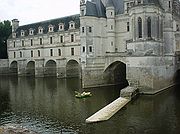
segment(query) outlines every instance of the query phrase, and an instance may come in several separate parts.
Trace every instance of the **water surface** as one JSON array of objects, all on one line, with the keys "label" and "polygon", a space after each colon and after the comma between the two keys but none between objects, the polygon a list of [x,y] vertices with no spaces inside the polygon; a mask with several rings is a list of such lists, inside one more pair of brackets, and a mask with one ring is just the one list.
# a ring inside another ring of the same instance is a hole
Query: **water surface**
[{"label": "water surface", "polygon": [[134,100],[112,117],[109,121],[91,124],[86,124],[85,119],[92,115],[95,112],[114,100],[119,96],[120,88],[115,87],[101,88],[93,88],[85,91],[91,91],[93,95],[91,98],[81,99],[74,98],[74,91],[82,91],[80,88],[80,81],[77,79],[66,79],[46,78],[42,78],[8,77],[0,77],[0,125],[9,124],[18,124],[35,131],[45,134],[60,134],[58,133],[67,134],[180,134],[180,99],[178,89],[173,88],[154,96],[141,96]]}]

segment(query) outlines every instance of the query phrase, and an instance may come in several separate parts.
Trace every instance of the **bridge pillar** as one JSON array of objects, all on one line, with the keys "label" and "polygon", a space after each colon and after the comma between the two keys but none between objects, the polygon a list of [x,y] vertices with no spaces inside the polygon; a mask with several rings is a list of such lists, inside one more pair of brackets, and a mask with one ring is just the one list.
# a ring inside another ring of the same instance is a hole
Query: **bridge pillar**
[{"label": "bridge pillar", "polygon": [[57,61],[57,78],[66,78],[67,74],[66,76],[66,58],[62,58],[64,59],[59,59],[55,60]]},{"label": "bridge pillar", "polygon": [[36,59],[35,62],[35,77],[44,77],[44,59]]},{"label": "bridge pillar", "polygon": [[154,94],[173,85],[173,78],[175,70],[175,59],[173,56],[161,57],[155,56],[157,57],[131,57],[127,58],[128,63],[127,64],[127,79],[129,82],[131,86],[133,86],[138,87],[141,93],[150,94]]},{"label": "bridge pillar", "polygon": [[26,60],[24,59],[20,60],[18,60],[18,76],[26,76]]},{"label": "bridge pillar", "polygon": [[104,76],[104,66],[100,66],[96,65],[92,66],[88,66],[84,63],[82,63],[82,69],[81,74],[82,72],[81,76],[82,80],[82,88],[98,87],[103,86],[107,86],[108,84],[108,78]]}]

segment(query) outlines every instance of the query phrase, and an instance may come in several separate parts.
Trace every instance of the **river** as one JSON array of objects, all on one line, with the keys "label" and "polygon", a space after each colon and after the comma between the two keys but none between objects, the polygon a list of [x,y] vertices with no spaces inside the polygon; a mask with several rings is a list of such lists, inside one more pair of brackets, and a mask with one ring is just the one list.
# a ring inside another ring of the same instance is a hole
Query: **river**
[{"label": "river", "polygon": [[85,91],[91,91],[93,95],[92,97],[84,99],[79,99],[75,98],[75,91],[83,91],[80,88],[80,80],[75,78],[71,79],[41,78],[11,77],[0,77],[0,125],[11,124],[17,124],[43,134],[180,134],[180,96],[177,88],[172,88],[153,96],[140,96],[132,101],[124,108],[116,114],[108,121],[98,123],[88,124],[85,123],[85,119],[114,100],[119,97],[120,87],[107,87],[87,89]]}]

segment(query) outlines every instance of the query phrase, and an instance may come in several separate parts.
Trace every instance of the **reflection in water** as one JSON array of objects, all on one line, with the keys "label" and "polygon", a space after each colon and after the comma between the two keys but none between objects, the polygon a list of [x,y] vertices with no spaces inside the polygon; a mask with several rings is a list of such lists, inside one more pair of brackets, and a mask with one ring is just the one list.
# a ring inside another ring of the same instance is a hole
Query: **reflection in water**
[{"label": "reflection in water", "polygon": [[74,90],[83,91],[80,87],[80,80],[72,78],[72,79],[41,78],[40,78],[10,77],[12,78],[0,78],[0,124],[14,123],[19,124],[36,131],[46,134],[53,134],[57,133],[70,134],[110,134],[150,134],[175,134],[180,132],[180,108],[180,99],[174,96],[174,90],[169,90],[161,94],[154,96],[142,96],[128,104],[128,106],[120,111],[108,121],[94,124],[85,124],[85,119],[104,106],[111,102],[119,96],[119,87],[97,88],[88,89],[94,94],[91,98],[83,99],[76,99],[74,96]]}]

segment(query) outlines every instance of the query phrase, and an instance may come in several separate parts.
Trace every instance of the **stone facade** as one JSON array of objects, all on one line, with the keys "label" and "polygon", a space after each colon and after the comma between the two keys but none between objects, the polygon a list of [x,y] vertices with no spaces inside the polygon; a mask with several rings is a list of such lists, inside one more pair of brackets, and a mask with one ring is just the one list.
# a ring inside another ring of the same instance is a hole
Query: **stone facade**
[{"label": "stone facade", "polygon": [[97,86],[103,86],[117,84],[127,84],[127,80],[132,85],[138,87],[142,93],[155,93],[173,84],[172,78],[177,69],[179,69],[180,57],[180,4],[178,0],[92,0],[90,1],[80,0],[80,16],[76,15],[42,22],[19,27],[19,22],[15,19],[12,24],[12,35],[8,40],[9,67],[12,73],[16,72],[13,68],[17,68],[18,75],[28,75],[35,74],[35,76],[49,76],[54,75],[60,78],[79,76],[82,78],[82,87],[85,88]]},{"label": "stone facade", "polygon": [[[87,32],[81,32],[81,46],[85,51],[81,52],[82,68],[82,79],[83,87],[90,87],[100,85],[111,85],[126,82],[124,78],[126,78],[131,85],[136,86],[140,89],[140,92],[147,93],[155,93],[172,85],[173,83],[173,78],[174,74],[179,67],[179,34],[180,16],[179,1],[173,0],[153,0],[149,1],[145,0],[94,0],[81,3],[81,14],[80,19],[81,29],[87,29]],[[92,33],[88,33],[88,27],[92,27]],[[90,45],[94,51],[90,54],[89,50]]]},{"label": "stone facade", "polygon": [[[52,76],[56,76],[60,78],[66,77],[66,67],[69,71],[73,70],[79,71],[80,65],[80,52],[79,19],[79,15],[74,15],[66,17],[32,24],[19,27],[19,22],[16,18],[12,22],[12,36],[8,40],[8,44],[9,66],[12,73],[18,72],[19,77],[20,76],[34,75],[37,77]],[[76,75],[74,73],[72,76]]]}]

